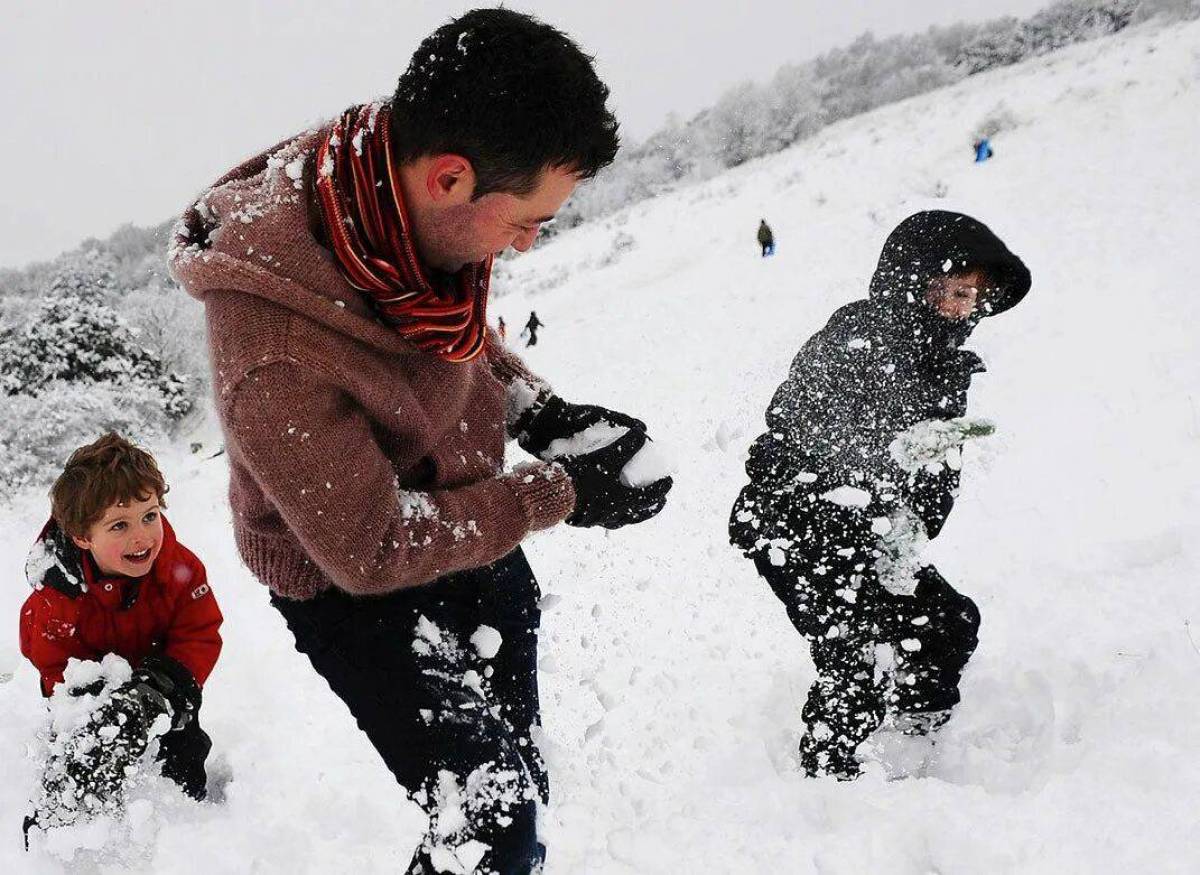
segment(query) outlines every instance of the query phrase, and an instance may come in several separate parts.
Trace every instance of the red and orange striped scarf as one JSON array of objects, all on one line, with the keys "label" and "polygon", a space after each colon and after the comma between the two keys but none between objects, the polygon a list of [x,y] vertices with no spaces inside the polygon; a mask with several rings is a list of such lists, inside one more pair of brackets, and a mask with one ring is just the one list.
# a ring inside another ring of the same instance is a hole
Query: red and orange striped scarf
[{"label": "red and orange striped scarf", "polygon": [[413,244],[410,225],[390,144],[390,121],[387,105],[371,104],[349,108],[317,150],[316,186],[325,231],[347,282],[367,295],[381,319],[418,347],[451,362],[468,362],[483,352],[486,335],[486,309],[492,258],[463,267],[444,288],[435,288],[418,259]]}]

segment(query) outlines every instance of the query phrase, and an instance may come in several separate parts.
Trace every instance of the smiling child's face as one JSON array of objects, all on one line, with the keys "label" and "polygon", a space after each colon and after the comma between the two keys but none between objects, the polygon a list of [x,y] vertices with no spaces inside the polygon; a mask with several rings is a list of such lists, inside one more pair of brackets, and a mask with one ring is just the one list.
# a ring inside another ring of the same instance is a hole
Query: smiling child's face
[{"label": "smiling child's face", "polygon": [[90,551],[101,573],[107,576],[139,577],[148,573],[161,548],[163,536],[162,520],[158,496],[152,495],[146,499],[113,504],[105,511],[100,520],[91,526],[86,537],[72,537],[77,547]]}]

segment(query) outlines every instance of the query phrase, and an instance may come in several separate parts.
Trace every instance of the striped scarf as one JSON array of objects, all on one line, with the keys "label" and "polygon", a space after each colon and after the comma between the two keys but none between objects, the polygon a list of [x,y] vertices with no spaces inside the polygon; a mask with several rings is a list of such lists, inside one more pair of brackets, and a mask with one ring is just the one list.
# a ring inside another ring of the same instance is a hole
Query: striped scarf
[{"label": "striped scarf", "polygon": [[413,246],[410,220],[405,207],[390,143],[390,120],[387,105],[373,104],[349,108],[318,148],[316,186],[324,228],[346,281],[366,295],[382,320],[419,348],[450,362],[468,362],[483,352],[486,335],[486,310],[492,257],[464,267],[440,288],[435,288],[419,261]]}]

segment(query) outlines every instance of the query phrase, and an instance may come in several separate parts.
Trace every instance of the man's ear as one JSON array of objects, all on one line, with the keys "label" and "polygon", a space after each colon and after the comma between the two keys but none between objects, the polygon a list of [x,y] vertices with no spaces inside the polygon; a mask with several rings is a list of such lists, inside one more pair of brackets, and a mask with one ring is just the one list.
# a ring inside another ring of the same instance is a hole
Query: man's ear
[{"label": "man's ear", "polygon": [[75,545],[77,547],[82,550],[90,550],[91,540],[73,535],[71,535],[71,539]]},{"label": "man's ear", "polygon": [[434,202],[444,205],[463,204],[469,202],[475,189],[476,177],[470,161],[463,156],[452,154],[443,154],[435,157],[430,162],[426,178],[427,193]]}]

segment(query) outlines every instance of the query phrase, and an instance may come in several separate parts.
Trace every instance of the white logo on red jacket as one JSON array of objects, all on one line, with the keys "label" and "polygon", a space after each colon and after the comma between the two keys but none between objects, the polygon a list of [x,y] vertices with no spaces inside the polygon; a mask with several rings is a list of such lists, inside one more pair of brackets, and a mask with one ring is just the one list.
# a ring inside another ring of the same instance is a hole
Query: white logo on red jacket
[{"label": "white logo on red jacket", "polygon": [[206,595],[211,591],[207,584],[203,584],[192,591],[191,596],[193,600],[199,599]]}]

